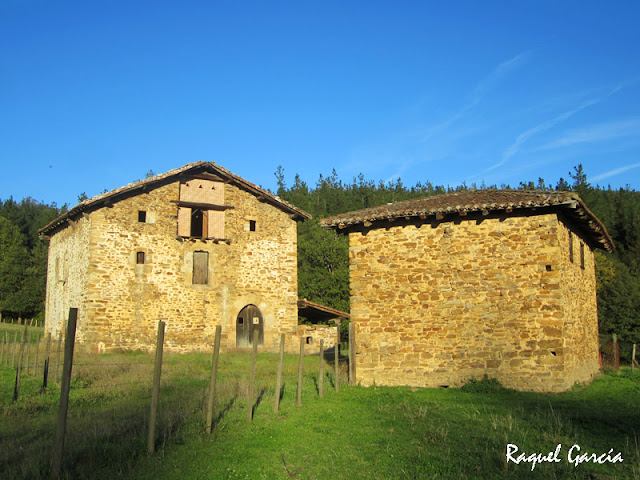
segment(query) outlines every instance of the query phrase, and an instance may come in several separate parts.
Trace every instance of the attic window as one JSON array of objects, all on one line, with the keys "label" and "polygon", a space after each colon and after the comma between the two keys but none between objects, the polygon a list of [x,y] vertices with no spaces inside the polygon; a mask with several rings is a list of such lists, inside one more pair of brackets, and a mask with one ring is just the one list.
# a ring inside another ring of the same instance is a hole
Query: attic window
[{"label": "attic window", "polygon": [[191,237],[202,238],[205,230],[204,226],[206,217],[204,213],[201,209],[193,209],[191,213],[191,220],[190,235]]},{"label": "attic window", "polygon": [[145,252],[141,251],[140,251],[136,253],[136,264],[144,264],[145,262]]},{"label": "attic window", "polygon": [[146,211],[138,211],[138,222],[141,223],[146,223]]},{"label": "attic window", "polygon": [[180,184],[178,219],[178,236],[184,238],[217,239],[224,239],[224,221],[226,208],[224,204],[224,185],[220,182],[196,178]]},{"label": "attic window", "polygon": [[254,220],[250,220],[249,223],[249,229],[251,232],[255,232],[256,230],[256,221]]}]

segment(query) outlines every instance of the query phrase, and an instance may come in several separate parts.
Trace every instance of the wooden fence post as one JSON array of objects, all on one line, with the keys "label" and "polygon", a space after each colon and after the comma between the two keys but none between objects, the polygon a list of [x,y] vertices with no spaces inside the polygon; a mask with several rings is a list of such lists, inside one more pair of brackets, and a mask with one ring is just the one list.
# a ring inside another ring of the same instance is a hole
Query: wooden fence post
[{"label": "wooden fence post", "polygon": [[355,331],[354,324],[350,322],[349,327],[349,385],[356,385],[356,362],[355,358],[356,352],[356,346]]},{"label": "wooden fence post", "polygon": [[158,327],[156,353],[154,371],[152,397],[150,413],[148,440],[147,450],[149,454],[153,454],[155,449],[156,423],[158,406],[162,361],[165,326],[165,321],[158,321]]},{"label": "wooden fence post", "polygon": [[206,433],[210,434],[212,430],[212,426],[214,407],[214,401],[216,390],[216,384],[217,374],[221,335],[221,324],[216,326],[215,336],[212,366],[208,396],[206,420]]},{"label": "wooden fence post", "polygon": [[27,338],[27,325],[25,324],[24,338],[20,348],[20,351],[16,371],[16,375],[14,388],[13,403],[17,402],[19,395],[19,391],[21,371],[23,362],[24,351]]},{"label": "wooden fence post", "polygon": [[66,429],[68,406],[75,340],[77,317],[78,308],[70,308],[66,335],[63,373],[61,387],[59,409],[56,428],[56,432],[52,465],[52,471],[54,478],[59,478],[62,467],[62,459],[64,447],[64,440]]},{"label": "wooden fence post", "polygon": [[631,363],[631,365],[632,373],[635,369],[635,364],[637,363],[635,357],[636,359],[636,344],[633,344],[632,358]]},{"label": "wooden fence post", "polygon": [[41,339],[38,333],[37,335],[36,333],[35,355],[34,364],[34,374],[35,376],[38,372],[39,349],[40,341]]},{"label": "wooden fence post", "polygon": [[299,362],[298,375],[297,398],[297,406],[301,408],[302,402],[301,404],[302,398],[302,387],[303,373],[304,351],[304,340],[305,342],[304,336],[301,336],[300,341],[300,347]]},{"label": "wooden fence post", "polygon": [[13,369],[15,365],[15,358],[17,350],[18,338],[18,332],[15,332],[13,345],[13,349],[11,366]]},{"label": "wooden fence post", "polygon": [[248,398],[248,402],[247,417],[250,422],[253,416],[253,405],[255,394],[255,373],[257,353],[257,346],[259,338],[259,330],[254,328],[252,358],[250,378],[249,387]]},{"label": "wooden fence post", "polygon": [[285,334],[281,334],[280,349],[279,354],[279,358],[276,382],[275,394],[274,405],[274,412],[278,414],[280,400],[281,384],[282,378],[283,360],[284,354]]},{"label": "wooden fence post", "polygon": [[340,337],[340,331],[341,323],[338,323],[336,329],[336,341],[334,349],[334,376],[335,378],[334,383],[335,383],[334,387],[336,392],[339,392],[339,359]]},{"label": "wooden fence post", "polygon": [[48,333],[47,338],[45,353],[44,365],[43,374],[43,384],[42,389],[44,392],[47,388],[50,357],[51,339],[51,333]]},{"label": "wooden fence post", "polygon": [[5,361],[4,362],[5,358],[6,340],[7,334],[6,330],[3,334],[2,345],[0,357],[0,365],[4,365]]},{"label": "wooden fence post", "polygon": [[[27,341],[27,345],[26,350],[27,350],[26,361],[26,371],[27,375],[30,375],[32,371],[32,367],[31,358],[33,343],[33,334],[32,334],[28,337]],[[29,323],[27,322],[24,324],[26,325]]]},{"label": "wooden fence post", "polygon": [[56,365],[57,381],[61,381],[60,357],[61,353],[62,339],[62,332],[59,333],[58,343],[57,356]]},{"label": "wooden fence post", "polygon": [[323,397],[323,390],[324,368],[324,348],[323,339],[320,339],[320,359],[319,378],[318,385],[319,393],[319,397]]}]

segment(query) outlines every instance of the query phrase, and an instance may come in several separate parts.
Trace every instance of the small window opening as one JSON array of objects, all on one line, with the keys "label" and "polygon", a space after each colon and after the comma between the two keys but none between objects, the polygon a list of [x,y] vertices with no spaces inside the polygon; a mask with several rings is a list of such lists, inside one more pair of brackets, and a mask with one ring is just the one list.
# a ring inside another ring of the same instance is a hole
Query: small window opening
[{"label": "small window opening", "polygon": [[311,336],[307,336],[305,339],[305,343],[308,344],[312,344],[313,342],[313,338]]},{"label": "small window opening", "polygon": [[572,232],[569,232],[569,254],[570,262],[573,263],[574,263],[574,255],[573,240],[573,236]]},{"label": "small window opening", "polygon": [[584,244],[582,241],[580,244],[580,260],[581,268],[584,269],[585,269],[585,263],[584,248]]},{"label": "small window opening", "polygon": [[256,221],[254,220],[250,220],[249,223],[249,230],[253,232],[257,231],[256,230]]},{"label": "small window opening", "polygon": [[202,238],[203,234],[204,215],[201,209],[193,209],[191,216],[191,224],[190,235],[191,237]]},{"label": "small window opening", "polygon": [[138,211],[138,222],[142,223],[146,223],[146,211]]},{"label": "small window opening", "polygon": [[139,264],[144,264],[145,262],[145,252],[141,251],[136,253],[136,263]]},{"label": "small window opening", "polygon": [[550,265],[546,265],[546,271],[550,272],[551,270],[552,272],[552,266]]}]

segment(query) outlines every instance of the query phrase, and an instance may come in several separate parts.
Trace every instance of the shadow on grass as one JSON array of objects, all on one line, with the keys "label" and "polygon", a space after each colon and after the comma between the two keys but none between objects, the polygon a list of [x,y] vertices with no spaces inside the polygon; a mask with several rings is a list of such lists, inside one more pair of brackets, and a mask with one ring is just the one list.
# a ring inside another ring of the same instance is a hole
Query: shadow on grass
[{"label": "shadow on grass", "polygon": [[219,412],[217,416],[213,419],[212,424],[212,429],[216,429],[214,428],[223,420],[225,416],[234,404],[237,399],[239,393],[235,393],[235,394]]},{"label": "shadow on grass", "polygon": [[268,388],[264,387],[260,390],[260,391],[254,404],[252,408],[252,412],[251,414],[253,419],[255,412],[260,404]]}]

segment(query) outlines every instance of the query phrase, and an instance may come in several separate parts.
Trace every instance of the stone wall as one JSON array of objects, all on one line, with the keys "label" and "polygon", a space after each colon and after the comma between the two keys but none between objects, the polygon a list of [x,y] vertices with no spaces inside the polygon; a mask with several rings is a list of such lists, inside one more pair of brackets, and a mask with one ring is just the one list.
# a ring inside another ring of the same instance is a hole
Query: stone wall
[{"label": "stone wall", "polygon": [[[157,321],[167,321],[165,348],[173,351],[208,350],[213,343],[216,325],[222,325],[222,348],[235,348],[236,317],[243,307],[252,303],[260,309],[264,319],[264,344],[266,349],[276,350],[280,334],[294,335],[297,327],[297,267],[296,224],[288,214],[269,204],[260,201],[252,194],[231,184],[224,184],[225,204],[232,207],[224,212],[225,236],[229,243],[210,240],[184,239],[177,236],[179,185],[177,181],[90,212],[86,231],[82,237],[75,236],[67,226],[52,237],[52,252],[64,237],[73,238],[74,245],[84,245],[88,262],[74,266],[79,281],[84,278],[84,296],[77,298],[83,320],[78,332],[78,342],[94,352],[121,349],[154,349]],[[208,252],[208,283],[201,285],[192,283],[194,252]],[[146,222],[139,222],[138,211],[146,211]],[[137,264],[139,251],[144,253],[144,264]],[[68,256],[68,264],[76,264],[76,256]],[[255,231],[250,231],[249,220],[256,221]]]},{"label": "stone wall", "polygon": [[[87,296],[89,253],[90,222],[87,217],[82,217],[76,222],[71,224],[65,229],[59,232],[50,239],[48,259],[46,297],[45,304],[45,333],[51,333],[53,338],[66,334],[66,324],[69,313],[69,308],[85,305]],[[79,308],[77,328],[81,330],[87,323],[87,312],[85,308]]]},{"label": "stone wall", "polygon": [[596,294],[595,255],[591,249],[580,236],[579,230],[562,216],[558,233],[560,246],[568,252],[570,248],[570,242],[573,242],[573,262],[570,254],[563,255],[564,265],[563,275],[564,317],[563,332],[567,387],[576,382],[584,383],[591,380],[599,368],[599,331]]},{"label": "stone wall", "polygon": [[[459,386],[469,379],[487,374],[498,379],[507,387],[538,391],[562,391],[578,380],[586,380],[597,371],[597,364],[579,359],[578,350],[598,340],[592,317],[581,319],[583,315],[595,315],[595,289],[593,281],[593,257],[587,246],[585,270],[568,266],[567,232],[555,213],[524,216],[459,217],[454,221],[399,225],[350,233],[351,318],[355,325],[358,345],[356,355],[358,382],[368,385]],[[579,363],[580,373],[569,371]],[[585,337],[576,333],[580,328]]]},{"label": "stone wall", "polygon": [[337,327],[328,325],[319,324],[309,325],[303,324],[298,326],[297,331],[297,338],[293,339],[297,344],[299,353],[299,345],[300,337],[305,338],[305,354],[319,354],[320,340],[323,340],[323,346],[324,350],[331,349],[336,345]]}]

